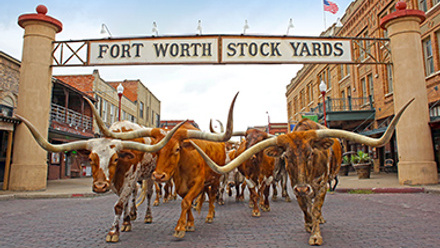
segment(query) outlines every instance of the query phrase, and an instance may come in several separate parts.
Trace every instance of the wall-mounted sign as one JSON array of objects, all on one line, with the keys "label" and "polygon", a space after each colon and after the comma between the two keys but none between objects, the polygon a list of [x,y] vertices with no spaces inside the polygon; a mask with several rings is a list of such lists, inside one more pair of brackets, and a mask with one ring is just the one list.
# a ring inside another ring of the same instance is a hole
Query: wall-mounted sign
[{"label": "wall-mounted sign", "polygon": [[87,65],[143,64],[235,64],[240,63],[245,64],[274,63],[272,64],[291,63],[352,63],[351,41],[347,39],[327,38],[322,37],[312,38],[276,36],[247,36],[207,35],[205,36],[149,37],[145,38],[96,40],[88,41],[89,45]]}]

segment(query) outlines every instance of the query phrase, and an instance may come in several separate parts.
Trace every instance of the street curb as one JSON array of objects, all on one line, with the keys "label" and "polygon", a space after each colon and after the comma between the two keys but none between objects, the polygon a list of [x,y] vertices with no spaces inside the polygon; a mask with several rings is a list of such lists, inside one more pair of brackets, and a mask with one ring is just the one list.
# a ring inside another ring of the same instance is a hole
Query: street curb
[{"label": "street curb", "polygon": [[98,197],[108,195],[107,193],[102,194],[90,193],[71,193],[67,194],[18,194],[4,195],[0,195],[0,201],[4,200],[21,199],[42,199],[61,198],[85,198],[90,197],[90,198],[94,197]]},{"label": "street curb", "polygon": [[340,188],[335,190],[335,192],[342,193],[364,194],[375,193],[382,194],[403,193],[424,193],[428,192],[424,188],[420,188],[416,187],[418,188]]}]

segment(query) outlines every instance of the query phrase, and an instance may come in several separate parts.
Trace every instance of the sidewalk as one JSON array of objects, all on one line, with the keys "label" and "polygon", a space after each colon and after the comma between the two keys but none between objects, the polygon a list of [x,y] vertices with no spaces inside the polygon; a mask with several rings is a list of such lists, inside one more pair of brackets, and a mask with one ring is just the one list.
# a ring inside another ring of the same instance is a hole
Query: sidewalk
[{"label": "sidewalk", "polygon": [[[355,172],[350,172],[348,176],[340,176],[336,192],[343,193],[351,192],[356,193],[423,193],[440,193],[440,184],[436,185],[420,186],[407,186],[399,184],[397,174],[392,172],[388,174],[384,173],[376,174],[372,173],[370,179],[358,179]],[[92,192],[92,180],[91,176],[86,178],[81,178],[57,180],[49,180],[47,183],[47,189],[40,191],[6,191],[0,190],[0,200],[23,198],[53,198],[57,197],[61,198],[84,197],[91,197],[100,196],[104,194],[97,194]],[[105,194],[112,194],[110,191]]]}]

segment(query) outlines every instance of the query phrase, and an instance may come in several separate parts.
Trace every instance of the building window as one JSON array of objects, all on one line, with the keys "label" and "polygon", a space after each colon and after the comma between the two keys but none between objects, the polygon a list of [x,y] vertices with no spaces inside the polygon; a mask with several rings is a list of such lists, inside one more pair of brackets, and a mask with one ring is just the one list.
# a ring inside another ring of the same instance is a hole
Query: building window
[{"label": "building window", "polygon": [[427,76],[432,74],[434,71],[434,66],[432,49],[431,42],[430,38],[423,40],[423,45],[425,58],[426,74]]},{"label": "building window", "polygon": [[374,95],[374,87],[373,78],[372,74],[369,74],[367,77],[369,88],[369,97],[370,95],[373,102],[375,101],[373,101]]},{"label": "building window", "polygon": [[150,107],[148,106],[147,105],[146,117],[146,121],[149,121],[149,111]]},{"label": "building window", "polygon": [[144,115],[144,103],[142,102],[140,102],[140,108],[139,112],[140,111],[139,115],[141,116],[139,117],[143,119]]},{"label": "building window", "polygon": [[301,109],[305,107],[305,95],[304,90],[301,90],[300,95],[300,107]]},{"label": "building window", "polygon": [[106,104],[108,104],[106,100],[102,99],[102,118],[104,122],[108,122],[107,121],[108,105]]},{"label": "building window", "polygon": [[110,104],[110,123],[113,123],[115,120],[115,113],[114,115],[115,111],[115,106],[112,104]]},{"label": "building window", "polygon": [[122,110],[122,118],[120,119],[125,120],[126,120],[126,112]]},{"label": "building window", "polygon": [[425,0],[418,0],[418,4],[419,10],[421,10],[425,12],[427,11],[427,1]]},{"label": "building window", "polygon": [[312,82],[308,84],[308,94],[309,102],[312,102],[313,100],[313,91]]},{"label": "building window", "polygon": [[387,93],[392,93],[393,91],[393,75],[392,66],[391,64],[387,64],[386,66],[387,74],[387,78],[388,84],[387,89]]},{"label": "building window", "polygon": [[362,78],[361,81],[362,89],[363,99],[363,103],[365,104],[367,103],[367,99],[366,97],[368,96],[366,82],[365,78]]}]

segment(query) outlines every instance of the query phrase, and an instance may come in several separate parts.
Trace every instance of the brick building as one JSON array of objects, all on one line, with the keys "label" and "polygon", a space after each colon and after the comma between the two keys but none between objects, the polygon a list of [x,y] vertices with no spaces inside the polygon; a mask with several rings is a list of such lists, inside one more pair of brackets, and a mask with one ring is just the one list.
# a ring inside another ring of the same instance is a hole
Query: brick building
[{"label": "brick building", "polygon": [[[302,68],[286,87],[287,108],[289,124],[293,125],[301,119],[303,115],[318,115],[323,122],[323,96],[319,89],[319,85],[322,80],[328,86],[325,96],[328,127],[350,130],[363,134],[373,136],[379,136],[383,133],[394,114],[393,101],[393,83],[392,64],[307,64]],[[427,19],[421,23],[422,42],[424,52],[426,83],[431,119],[431,124],[437,164],[439,151],[440,137],[440,132],[437,120],[440,116],[438,103],[440,99],[440,93],[438,89],[440,81],[440,54],[439,50],[440,42],[440,1],[436,0],[407,0],[408,9],[417,9],[425,11]],[[342,25],[334,24],[321,34],[321,36],[329,36],[361,38],[387,38],[387,32],[380,28],[380,19],[395,11],[395,4],[399,1],[391,0],[356,0],[349,5],[340,21]],[[366,39],[358,39],[353,47],[353,56],[357,62],[374,62],[373,57],[378,57],[385,61],[391,61],[387,41],[376,42]],[[397,162],[398,158],[395,137],[385,148],[380,148],[370,151],[372,156],[377,159],[376,172],[387,157]],[[369,148],[345,143],[348,150],[367,149]]]}]

